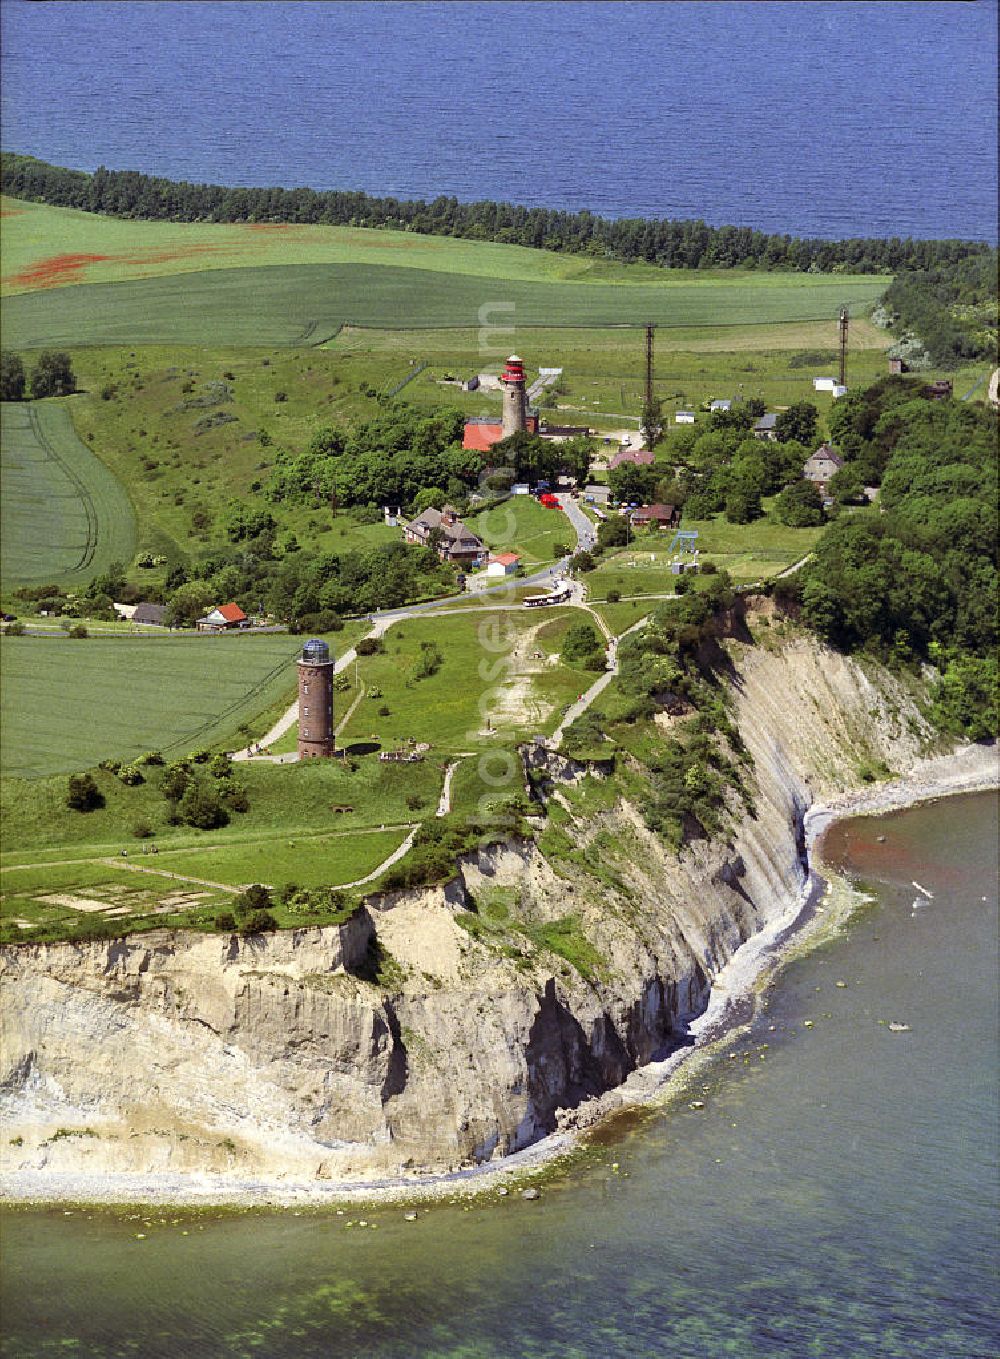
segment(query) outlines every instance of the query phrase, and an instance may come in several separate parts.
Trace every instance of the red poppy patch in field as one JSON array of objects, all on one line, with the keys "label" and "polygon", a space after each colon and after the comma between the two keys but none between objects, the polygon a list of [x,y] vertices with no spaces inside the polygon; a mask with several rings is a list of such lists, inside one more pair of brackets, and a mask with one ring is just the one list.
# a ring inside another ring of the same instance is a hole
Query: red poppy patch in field
[{"label": "red poppy patch in field", "polygon": [[29,268],[9,277],[4,281],[11,285],[44,288],[70,282],[77,282],[86,267],[91,264],[108,260],[111,256],[100,254],[71,253],[57,255],[45,258]]}]

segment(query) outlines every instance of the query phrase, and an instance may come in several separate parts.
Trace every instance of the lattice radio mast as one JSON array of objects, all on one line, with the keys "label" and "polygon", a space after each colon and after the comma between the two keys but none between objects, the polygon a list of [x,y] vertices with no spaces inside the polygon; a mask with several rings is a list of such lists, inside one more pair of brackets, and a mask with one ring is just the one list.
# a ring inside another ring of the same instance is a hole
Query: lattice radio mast
[{"label": "lattice radio mast", "polygon": [[654,324],[647,323],[645,328],[646,334],[646,372],[645,395],[645,407],[647,411],[651,411],[653,406],[653,335],[655,328]]}]

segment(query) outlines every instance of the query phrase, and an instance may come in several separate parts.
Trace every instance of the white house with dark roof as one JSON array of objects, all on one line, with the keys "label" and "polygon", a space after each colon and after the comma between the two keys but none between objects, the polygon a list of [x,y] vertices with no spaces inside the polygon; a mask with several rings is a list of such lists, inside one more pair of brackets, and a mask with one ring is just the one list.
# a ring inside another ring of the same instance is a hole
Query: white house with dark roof
[{"label": "white house with dark roof", "polygon": [[776,429],[777,413],[767,413],[758,419],[753,427],[753,432],[755,437],[772,441],[776,439]]},{"label": "white house with dark roof", "polygon": [[822,492],[834,474],[844,466],[844,460],[828,442],[824,442],[810,457],[805,463],[803,469],[803,477],[816,485]]}]

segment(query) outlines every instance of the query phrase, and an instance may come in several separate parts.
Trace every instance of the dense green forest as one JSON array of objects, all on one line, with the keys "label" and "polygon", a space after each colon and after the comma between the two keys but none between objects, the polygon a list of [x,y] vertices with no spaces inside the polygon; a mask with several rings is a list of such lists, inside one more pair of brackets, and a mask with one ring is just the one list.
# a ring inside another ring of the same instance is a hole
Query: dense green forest
[{"label": "dense green forest", "polygon": [[858,468],[864,481],[882,485],[878,502],[870,508],[842,514],[829,527],[799,579],[804,618],[828,641],[847,651],[866,650],[898,663],[932,661],[944,675],[936,697],[937,718],[947,728],[979,739],[997,732],[998,549],[997,418],[986,406],[926,399],[920,380],[893,376],[836,403],[831,421],[833,436],[849,467]]},{"label": "dense green forest", "polygon": [[734,267],[826,272],[893,273],[903,270],[927,270],[988,252],[984,242],[857,238],[836,242],[763,233],[743,226],[710,227],[701,220],[605,219],[587,211],[569,212],[495,202],[461,203],[453,197],[439,196],[429,203],[334,190],[235,187],[176,182],[131,171],[98,170],[93,174],[54,166],[28,156],[2,153],[0,166],[3,191],[14,197],[119,217],[177,221],[314,223],[403,229],[422,233],[515,244],[626,262],[644,261],[663,267],[724,269]]},{"label": "dense green forest", "polygon": [[881,318],[903,337],[903,343],[889,351],[906,359],[913,368],[924,366],[953,367],[964,361],[981,358],[996,359],[998,338],[998,252],[994,250],[961,259],[954,259],[921,271],[905,271],[898,273],[882,298]]}]

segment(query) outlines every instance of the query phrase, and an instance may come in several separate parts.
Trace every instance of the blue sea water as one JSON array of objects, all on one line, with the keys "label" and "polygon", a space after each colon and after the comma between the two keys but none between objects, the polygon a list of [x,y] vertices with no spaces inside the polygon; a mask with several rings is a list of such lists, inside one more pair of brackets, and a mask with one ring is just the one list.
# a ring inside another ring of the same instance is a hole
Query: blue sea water
[{"label": "blue sea water", "polygon": [[[4,1213],[0,1355],[14,1359],[72,1355],[82,1359],[731,1359],[995,1359],[1000,1350],[998,1296],[997,799],[984,794],[932,803],[886,819],[846,822],[829,833],[829,858],[871,885],[875,897],[840,936],[788,967],[747,1031],[698,1071],[695,1087],[703,1107],[690,1107],[692,1090],[628,1123],[605,1125],[575,1163],[543,1184],[540,1202],[509,1197],[423,1204],[416,1222],[405,1221],[402,1207],[251,1214],[57,1208]],[[917,895],[913,877],[934,895]]]},{"label": "blue sea water", "polygon": [[73,3],[3,0],[2,145],[60,164],[91,170],[101,164],[194,181],[355,189],[407,197],[490,198],[619,216],[672,216],[833,238],[857,235],[997,238],[997,9],[995,3],[409,3]]}]

